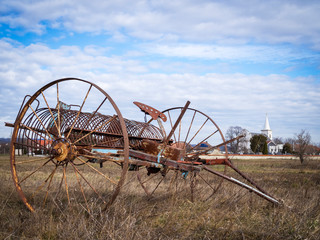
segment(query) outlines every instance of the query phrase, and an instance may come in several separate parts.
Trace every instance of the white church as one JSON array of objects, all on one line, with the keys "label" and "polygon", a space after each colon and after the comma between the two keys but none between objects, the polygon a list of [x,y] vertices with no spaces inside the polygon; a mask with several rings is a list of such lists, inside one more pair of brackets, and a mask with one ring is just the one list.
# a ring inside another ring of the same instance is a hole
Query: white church
[{"label": "white church", "polygon": [[268,116],[266,114],[265,125],[265,126],[263,130],[260,132],[266,136],[267,136],[268,152],[270,154],[281,154],[283,149],[283,145],[285,144],[276,144],[272,139],[272,131],[269,124]]},{"label": "white church", "polygon": [[264,134],[267,138],[268,153],[271,154],[275,155],[278,154],[282,154],[283,146],[285,144],[278,144],[273,141],[272,136],[272,131],[269,124],[268,115],[266,114],[264,129],[261,130],[261,133],[251,133],[248,131],[247,130],[246,137],[247,148],[250,149],[250,140],[252,136],[260,134]]}]

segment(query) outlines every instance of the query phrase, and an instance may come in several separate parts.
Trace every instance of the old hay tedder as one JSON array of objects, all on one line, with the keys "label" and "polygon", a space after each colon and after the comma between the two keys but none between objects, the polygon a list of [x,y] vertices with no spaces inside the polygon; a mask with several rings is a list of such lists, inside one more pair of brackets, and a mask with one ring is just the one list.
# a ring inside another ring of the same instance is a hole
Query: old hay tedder
[{"label": "old hay tedder", "polygon": [[[185,106],[167,109],[161,112],[147,105],[138,102],[134,102],[145,114],[145,121],[141,122],[125,119],[112,99],[103,89],[92,83],[81,79],[67,78],[54,81],[39,89],[34,95],[25,97],[14,123],[6,123],[6,126],[13,127],[11,146],[11,167],[14,184],[24,204],[32,211],[49,205],[61,208],[73,204],[79,204],[89,211],[93,205],[99,203],[104,209],[113,203],[121,190],[132,196],[142,194],[151,197],[156,194],[174,194],[196,201],[206,201],[216,193],[223,180],[227,180],[253,192],[274,204],[279,204],[279,202],[236,168],[228,157],[227,144],[235,139],[225,141],[223,134],[215,122],[208,115],[189,107],[190,101]],[[246,184],[227,175],[227,169],[232,169],[246,180]],[[222,154],[213,156],[209,154],[224,145],[225,150]]]}]

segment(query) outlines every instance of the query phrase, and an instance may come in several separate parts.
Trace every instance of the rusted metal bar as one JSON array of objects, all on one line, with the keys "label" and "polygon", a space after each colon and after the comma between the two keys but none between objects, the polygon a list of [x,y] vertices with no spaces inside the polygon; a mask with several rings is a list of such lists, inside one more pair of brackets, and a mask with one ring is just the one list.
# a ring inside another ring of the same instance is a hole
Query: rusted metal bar
[{"label": "rusted metal bar", "polygon": [[259,190],[263,193],[268,195],[271,196],[270,194],[263,189],[256,183],[250,178],[243,173],[237,168],[235,167],[231,161],[227,160],[226,163],[227,165],[233,169],[240,175],[250,183],[253,185]]},{"label": "rusted metal bar", "polygon": [[167,137],[164,141],[164,146],[168,144],[169,141],[176,129],[182,119],[182,118],[184,115],[187,109],[190,104],[190,100],[189,102],[188,100],[181,112],[179,116],[171,130]]},{"label": "rusted metal bar", "polygon": [[158,161],[159,160],[160,163],[164,165],[178,170],[189,171],[193,171],[198,172],[201,170],[202,166],[201,164],[196,164],[198,163],[179,161],[175,161],[162,157],[161,156],[158,160],[158,157],[151,154],[149,154],[134,150],[129,150],[129,156],[132,157],[134,157],[143,160],[157,163]]},{"label": "rusted metal bar", "polygon": [[250,191],[251,191],[263,198],[277,205],[278,205],[282,204],[277,200],[269,195],[244,183],[232,177],[227,176],[223,174],[213,170],[205,166],[203,166],[203,169],[207,170],[207,171],[225,179],[229,181],[247,189]]}]

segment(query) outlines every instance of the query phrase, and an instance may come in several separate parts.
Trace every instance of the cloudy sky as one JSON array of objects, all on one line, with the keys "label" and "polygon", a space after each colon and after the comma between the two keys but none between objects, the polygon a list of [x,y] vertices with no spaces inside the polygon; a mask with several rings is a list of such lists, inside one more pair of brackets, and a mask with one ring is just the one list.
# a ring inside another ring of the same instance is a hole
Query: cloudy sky
[{"label": "cloudy sky", "polygon": [[119,0],[115,1],[88,0],[0,0],[0,137],[10,137],[11,129],[4,127],[4,122],[14,122],[17,113],[24,96],[33,93],[48,82],[65,77],[76,77],[91,81],[101,86],[114,99],[125,118],[143,120],[143,116],[132,102],[136,100],[147,104],[161,110],[177,106],[183,106],[187,100],[191,100],[191,106],[211,116],[224,132],[231,126],[240,126],[254,132],[258,132],[263,128],[266,112],[274,135],[285,138],[292,137],[302,129],[309,131],[314,142],[320,143],[320,2],[316,0],[249,1],[224,0],[174,1],[170,0],[142,1]]}]

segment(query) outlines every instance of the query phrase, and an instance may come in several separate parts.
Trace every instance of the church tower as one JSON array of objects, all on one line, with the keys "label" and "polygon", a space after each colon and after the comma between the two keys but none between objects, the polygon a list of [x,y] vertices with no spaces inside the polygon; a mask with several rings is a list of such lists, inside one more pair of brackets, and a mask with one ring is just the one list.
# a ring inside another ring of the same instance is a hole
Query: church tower
[{"label": "church tower", "polygon": [[270,128],[269,122],[267,114],[266,113],[265,125],[263,130],[261,130],[262,134],[266,135],[271,141],[272,139],[272,130]]}]

